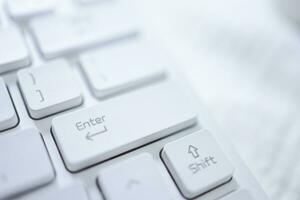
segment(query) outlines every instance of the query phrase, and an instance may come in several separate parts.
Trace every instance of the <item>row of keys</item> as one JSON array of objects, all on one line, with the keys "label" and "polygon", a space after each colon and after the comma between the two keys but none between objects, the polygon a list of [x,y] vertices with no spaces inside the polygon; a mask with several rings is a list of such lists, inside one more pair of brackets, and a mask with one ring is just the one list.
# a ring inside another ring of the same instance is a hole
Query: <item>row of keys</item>
[{"label": "row of keys", "polygon": [[[149,48],[141,38],[137,38],[113,45],[105,49],[88,52],[81,56],[80,61],[82,69],[95,96],[100,98],[105,97],[129,90],[130,89],[142,86],[149,82],[153,82],[165,76],[165,68],[167,64],[153,49]],[[66,61],[62,60],[55,60],[41,67],[33,68],[28,68],[21,70],[17,73],[19,85],[29,112],[30,116],[35,119],[40,119],[54,114],[80,105],[83,99],[80,87],[72,69]],[[115,71],[123,71],[118,73]]]},{"label": "row of keys", "polygon": [[[233,168],[223,152],[211,134],[207,131],[198,131],[166,145],[163,149],[162,158],[183,195],[188,198],[194,198],[229,181],[233,175]],[[0,199],[5,199],[29,191],[52,181],[55,175],[53,168],[41,136],[36,129],[29,129],[5,135],[0,137]],[[125,199],[159,199],[164,200],[171,199],[167,191],[163,182],[156,163],[149,154],[144,153],[102,169],[99,173],[97,180],[100,187],[106,199],[112,200]],[[88,199],[85,190],[79,186],[46,196],[42,199],[61,199],[75,193],[77,199]],[[190,150],[192,144],[195,149]]]},{"label": "row of keys", "polygon": [[98,45],[102,45],[124,38],[136,35],[138,31],[138,23],[136,19],[128,9],[126,9],[126,4],[124,5],[119,2],[110,2],[91,7],[88,9],[83,9],[72,15],[48,15],[33,19],[30,23],[31,30],[37,42],[41,52],[45,58],[51,58],[61,56],[67,54],[93,46]]},{"label": "row of keys", "polygon": [[[186,136],[165,146],[163,150],[163,159],[167,167],[183,195],[189,199],[194,198],[219,186],[229,181],[233,175],[233,168],[230,162],[226,157],[211,134],[207,131],[200,131],[190,135]],[[165,200],[172,199],[168,193],[153,159],[149,154],[142,154],[101,170],[98,179],[98,183],[106,199],[113,200],[126,199]],[[200,149],[195,149],[190,152],[191,144]]]},{"label": "row of keys", "polygon": [[[40,51],[46,58],[51,58],[65,55],[94,46],[99,46],[110,43],[117,40],[134,36],[138,33],[138,24],[129,9],[124,9],[124,5],[116,2],[108,2],[95,7],[89,7],[89,9],[83,9],[79,12],[71,14],[54,14],[41,16],[37,18],[33,18],[30,22],[31,32],[36,41]],[[31,63],[30,55],[22,34],[15,26],[5,27],[0,29],[0,52],[7,52],[0,55],[0,74],[23,67],[27,66]],[[55,3],[50,0],[30,0],[29,2],[21,0],[8,0],[7,7],[13,18],[20,19],[29,18],[36,14],[45,13],[52,11]]]}]

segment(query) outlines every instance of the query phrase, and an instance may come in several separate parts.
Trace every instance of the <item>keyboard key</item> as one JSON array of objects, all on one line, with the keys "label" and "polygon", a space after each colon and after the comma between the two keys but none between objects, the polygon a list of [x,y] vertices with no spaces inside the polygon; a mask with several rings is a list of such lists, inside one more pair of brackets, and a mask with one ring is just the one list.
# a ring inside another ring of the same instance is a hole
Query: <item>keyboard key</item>
[{"label": "keyboard key", "polygon": [[99,98],[108,96],[143,84],[148,83],[164,76],[164,68],[166,65],[153,49],[152,52],[140,38],[135,40],[128,40],[109,47],[84,54],[81,58],[81,64],[94,93]]},{"label": "keyboard key", "polygon": [[59,190],[57,190],[54,192],[40,196],[39,196],[36,198],[30,200],[88,200],[90,199],[88,196],[87,192],[83,186],[78,184],[79,185],[73,185],[63,189]]},{"label": "keyboard key", "polygon": [[104,44],[119,39],[134,35],[137,33],[137,28],[134,17],[130,17],[132,13],[126,11],[126,7],[118,2],[109,2],[98,6],[94,6],[88,9],[84,9],[79,12],[77,12],[73,15],[54,15],[41,17],[32,21],[31,26],[32,29],[42,53],[47,58],[51,58],[67,54],[92,46]]},{"label": "keyboard key", "polygon": [[32,17],[52,12],[54,10],[55,6],[55,1],[53,0],[7,0],[6,3],[7,9],[10,16],[15,20],[20,21],[25,20]]},{"label": "keyboard key", "polygon": [[25,129],[27,130],[20,131],[13,133],[2,135],[0,137],[0,199],[5,199],[10,197],[27,191],[46,184],[54,179],[54,173],[52,165],[40,134],[36,129]]},{"label": "keyboard key", "polygon": [[68,109],[77,106],[81,104],[82,100],[81,90],[77,84],[77,81],[68,63],[62,60],[57,60],[59,61],[54,61],[44,66],[36,68],[25,69],[18,72],[18,76],[19,84],[31,117],[35,119],[39,119]]},{"label": "keyboard key", "polygon": [[1,107],[0,112],[0,131],[2,131],[13,127],[17,125],[18,123],[18,117],[15,111],[14,106],[11,99],[8,91],[5,84],[4,80],[1,77],[0,80],[0,103]]},{"label": "keyboard key", "polygon": [[248,191],[244,189],[240,190],[229,195],[221,199],[222,200],[254,200]]},{"label": "keyboard key", "polygon": [[170,143],[165,146],[162,152],[162,157],[166,165],[182,193],[187,198],[193,198],[202,194],[227,182],[232,178],[234,169],[213,137],[208,131],[200,131],[184,137],[176,141]]},{"label": "keyboard key", "polygon": [[12,27],[0,28],[0,52],[2,52],[0,55],[0,73],[1,73],[17,69],[23,67],[24,67],[30,64],[30,58],[28,50],[25,44],[25,42],[21,33],[17,28],[10,26]]},{"label": "keyboard key", "polygon": [[146,87],[142,90],[137,90],[106,101],[101,102],[99,105],[54,118],[52,122],[52,131],[64,160],[67,168],[72,171],[77,171],[125,152],[193,125],[196,121],[196,114],[193,106],[190,100],[176,83],[171,81],[157,84]]},{"label": "keyboard key", "polygon": [[99,186],[104,195],[106,200],[118,200],[122,199],[139,200],[141,199],[146,200],[171,200],[162,181],[157,169],[156,168],[155,163],[150,154],[141,154],[137,156],[103,169],[100,172],[98,179]]}]

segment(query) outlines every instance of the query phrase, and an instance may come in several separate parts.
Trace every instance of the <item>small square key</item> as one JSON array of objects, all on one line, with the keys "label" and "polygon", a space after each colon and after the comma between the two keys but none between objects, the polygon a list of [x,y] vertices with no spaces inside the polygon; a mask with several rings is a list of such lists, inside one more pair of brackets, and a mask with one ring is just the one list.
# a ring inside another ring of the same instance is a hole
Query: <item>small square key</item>
[{"label": "small square key", "polygon": [[165,146],[162,152],[162,157],[166,165],[183,195],[187,198],[194,198],[219,186],[227,182],[232,178],[234,169],[222,150],[209,131],[200,131],[197,132],[170,143]]},{"label": "small square key", "polygon": [[127,160],[113,165],[100,171],[100,174],[98,178],[98,182],[104,195],[107,200],[118,200],[122,199],[135,200],[172,200],[165,188],[159,173],[159,171],[156,167],[155,162],[150,154],[145,153],[131,158]]},{"label": "small square key", "polygon": [[66,61],[60,60],[49,63],[45,66],[40,67],[36,68],[30,68],[22,70],[18,72],[18,76],[19,84],[30,114],[33,119],[38,119],[60,112],[79,105],[82,101],[81,91],[78,85],[75,77],[72,70]]}]

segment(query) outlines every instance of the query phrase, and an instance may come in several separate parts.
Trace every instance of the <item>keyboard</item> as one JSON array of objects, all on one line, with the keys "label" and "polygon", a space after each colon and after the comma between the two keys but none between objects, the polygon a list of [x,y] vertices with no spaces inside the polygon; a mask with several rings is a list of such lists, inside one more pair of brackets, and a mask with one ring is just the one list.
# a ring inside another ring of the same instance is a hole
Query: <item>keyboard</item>
[{"label": "keyboard", "polygon": [[159,44],[143,31],[142,20],[127,1],[73,0],[55,1],[47,0],[9,0],[1,1],[0,24],[0,164],[0,199],[35,200],[61,199],[88,200],[149,199],[168,200],[194,199],[201,200],[268,200],[266,195],[235,151],[222,130],[218,128],[176,65],[168,54],[162,51]]}]

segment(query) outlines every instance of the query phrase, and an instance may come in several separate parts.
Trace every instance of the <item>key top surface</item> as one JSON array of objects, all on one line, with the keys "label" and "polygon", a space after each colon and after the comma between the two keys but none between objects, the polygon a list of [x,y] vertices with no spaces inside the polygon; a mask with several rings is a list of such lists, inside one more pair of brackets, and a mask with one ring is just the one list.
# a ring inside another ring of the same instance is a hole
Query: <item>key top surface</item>
[{"label": "key top surface", "polygon": [[16,28],[12,26],[4,28],[0,28],[0,73],[1,73],[24,67],[30,64],[30,58],[29,53],[24,41],[23,36],[20,31]]},{"label": "key top surface", "polygon": [[57,190],[56,190],[53,192],[39,196],[37,198],[29,199],[32,200],[87,200],[91,199],[89,198],[85,188],[80,184],[76,184],[63,189]]},{"label": "key top surface", "polygon": [[167,64],[155,50],[150,48],[142,39],[132,39],[98,50],[84,54],[81,58],[81,64],[86,76],[95,95],[100,98],[124,91],[128,89],[136,87],[163,77],[164,75],[164,68]]},{"label": "key top surface", "polygon": [[13,127],[17,125],[18,123],[18,117],[17,115],[13,104],[8,91],[5,84],[4,80],[0,77],[0,108],[1,106],[0,113],[0,131],[8,129]]},{"label": "key top surface", "polygon": [[168,144],[163,148],[162,157],[166,165],[183,195],[187,198],[193,198],[227,182],[232,178],[234,170],[230,162],[226,157],[213,137],[208,131],[204,130],[205,131],[200,131],[184,137]]},{"label": "key top surface", "polygon": [[163,137],[192,125],[196,122],[196,113],[192,102],[175,82],[167,81],[162,83],[149,86],[139,90],[99,103],[99,105],[54,118],[52,122],[52,131],[64,160],[67,167],[70,171],[77,171],[84,168],[145,144]]},{"label": "key top surface", "polygon": [[98,177],[98,184],[106,199],[109,200],[117,200],[121,199],[140,200],[140,199],[147,200],[171,200],[162,181],[156,165],[153,159],[150,154],[144,153],[108,167],[100,171],[100,175]]},{"label": "key top surface", "polygon": [[82,10],[71,15],[56,15],[41,17],[38,19],[34,19],[31,23],[31,28],[36,39],[39,47],[43,55],[47,58],[51,58],[67,54],[92,46],[99,45],[137,34],[137,27],[135,18],[131,16],[131,11],[126,12],[126,7],[119,2],[107,2],[97,6],[92,7],[86,10]]},{"label": "key top surface", "polygon": [[44,144],[40,135],[36,129],[27,129],[25,130],[16,132],[3,135],[0,135],[0,199],[5,199],[12,196],[35,188],[46,184],[50,182],[54,177],[54,172],[47,152],[45,148]]},{"label": "key top surface", "polygon": [[6,2],[6,6],[10,16],[14,19],[19,21],[28,19],[28,18],[52,12],[54,10],[55,6],[55,0],[7,0]]},{"label": "key top surface", "polygon": [[54,61],[44,66],[36,68],[30,68],[22,70],[18,72],[18,79],[20,87],[26,103],[27,107],[32,118],[38,119],[60,112],[79,105],[82,101],[82,97],[80,88],[77,84],[77,81],[73,73],[74,73],[68,63],[62,60],[57,60],[59,61]]}]

